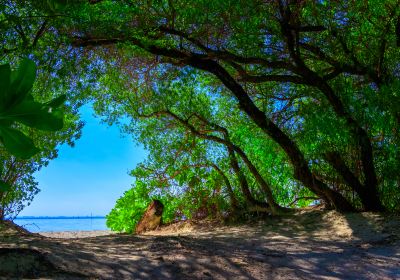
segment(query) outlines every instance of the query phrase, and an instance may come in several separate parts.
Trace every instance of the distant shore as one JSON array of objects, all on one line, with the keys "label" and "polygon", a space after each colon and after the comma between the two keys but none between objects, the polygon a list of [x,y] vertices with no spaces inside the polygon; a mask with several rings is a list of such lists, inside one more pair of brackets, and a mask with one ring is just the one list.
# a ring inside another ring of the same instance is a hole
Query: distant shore
[{"label": "distant shore", "polygon": [[111,235],[116,234],[116,233],[110,230],[91,230],[87,231],[59,231],[41,232],[37,233],[45,237],[56,238],[70,239],[79,238],[86,238],[102,236]]},{"label": "distant shore", "polygon": [[16,217],[15,220],[34,219],[104,219],[107,217],[103,216],[19,216],[21,217]]},{"label": "distant shore", "polygon": [[73,217],[69,216],[65,217],[60,216],[46,217],[28,217],[19,217],[13,222],[23,227],[29,231],[35,233],[45,232],[84,231],[108,231],[109,229],[106,225],[106,218],[98,216],[85,216]]}]

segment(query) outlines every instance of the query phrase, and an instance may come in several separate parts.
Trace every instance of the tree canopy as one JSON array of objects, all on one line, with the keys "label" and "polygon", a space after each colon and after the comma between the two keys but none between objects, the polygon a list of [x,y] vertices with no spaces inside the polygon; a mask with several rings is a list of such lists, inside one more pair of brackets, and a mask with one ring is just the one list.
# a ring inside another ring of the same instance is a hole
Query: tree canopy
[{"label": "tree canopy", "polygon": [[116,123],[150,151],[148,159],[131,172],[136,179],[135,188],[147,189],[146,196],[160,196],[170,201],[179,200],[171,211],[177,216],[216,215],[262,211],[277,214],[292,212],[294,208],[319,203],[341,211],[364,210],[372,211],[397,210],[400,201],[399,150],[400,98],[399,94],[400,16],[399,1],[297,1],[287,0],[265,1],[187,1],[183,0],[147,1],[3,1],[1,24],[3,46],[0,54],[4,60],[16,53],[34,56],[52,78],[51,88],[61,87],[76,102],[94,101],[97,113],[110,123]]}]

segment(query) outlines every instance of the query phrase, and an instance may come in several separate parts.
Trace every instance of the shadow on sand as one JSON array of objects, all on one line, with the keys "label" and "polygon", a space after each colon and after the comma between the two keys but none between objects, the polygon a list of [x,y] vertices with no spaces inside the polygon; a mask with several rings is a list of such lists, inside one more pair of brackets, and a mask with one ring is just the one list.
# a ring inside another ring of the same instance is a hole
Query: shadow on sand
[{"label": "shadow on sand", "polygon": [[0,247],[19,248],[24,247],[40,251],[50,263],[54,264],[55,276],[61,271],[69,271],[61,278],[66,279],[93,278],[98,279],[325,279],[398,279],[400,275],[400,262],[399,237],[392,233],[385,233],[385,221],[380,215],[344,214],[311,213],[289,218],[271,218],[251,226],[225,227],[206,233],[194,233],[183,236],[135,236],[123,234],[79,239],[54,239],[31,236],[22,237],[14,240],[0,241]]}]

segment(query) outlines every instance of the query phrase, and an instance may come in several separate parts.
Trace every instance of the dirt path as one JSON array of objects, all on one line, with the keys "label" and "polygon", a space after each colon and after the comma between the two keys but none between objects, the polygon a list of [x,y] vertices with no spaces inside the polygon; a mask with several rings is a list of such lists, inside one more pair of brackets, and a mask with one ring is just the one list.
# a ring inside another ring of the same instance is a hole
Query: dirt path
[{"label": "dirt path", "polygon": [[[54,266],[49,278],[70,279],[257,279],[400,279],[400,219],[396,217],[385,217],[371,213],[342,215],[335,212],[304,213],[291,218],[271,218],[256,224],[242,226],[218,227],[212,231],[203,224],[182,223],[151,232],[144,236],[120,235],[113,235],[73,239],[49,238],[36,235],[3,235],[0,239],[0,248],[28,248],[41,253]],[[36,273],[45,277],[46,273]]]}]

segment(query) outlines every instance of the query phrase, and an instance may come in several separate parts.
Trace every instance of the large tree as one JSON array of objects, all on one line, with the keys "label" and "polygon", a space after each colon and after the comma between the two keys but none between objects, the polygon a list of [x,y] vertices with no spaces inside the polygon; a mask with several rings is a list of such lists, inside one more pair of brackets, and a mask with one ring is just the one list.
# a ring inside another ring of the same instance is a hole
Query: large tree
[{"label": "large tree", "polygon": [[[279,149],[278,154],[292,167],[292,181],[314,193],[330,206],[340,210],[351,210],[355,208],[378,211],[394,207],[399,198],[399,174],[395,171],[399,166],[399,90],[398,72],[399,50],[399,1],[266,1],[127,1],[81,1],[56,12],[35,4],[35,18],[38,41],[52,38],[74,54],[77,59],[101,72],[86,74],[86,80],[96,76],[102,79],[124,76],[125,84],[134,96],[136,88],[153,86],[157,81],[174,79],[174,71],[181,70],[182,75],[194,75],[192,69],[198,69],[195,75],[202,76],[206,81],[203,85],[193,87],[192,95],[205,88],[216,98],[224,97],[230,101],[225,106],[239,107],[244,115],[241,120],[252,124],[251,132],[241,136],[243,141],[252,142],[250,158],[268,150],[261,146],[272,141]],[[24,21],[18,16],[7,20],[19,20],[20,30],[9,31],[24,45]],[[46,20],[47,31],[39,32],[42,20]],[[273,166],[264,166],[261,173],[264,177]],[[70,53],[60,53],[60,60],[66,61]],[[118,95],[111,95],[109,101],[119,103]],[[229,131],[230,135],[237,136],[241,131]],[[212,123],[224,122],[224,115]],[[262,134],[266,141],[255,141]],[[182,112],[172,112],[179,116]],[[268,158],[264,153],[260,158]],[[137,102],[148,102],[144,99]]]},{"label": "large tree", "polygon": [[[346,2],[272,1],[267,3],[256,1],[199,1],[195,3],[182,1],[154,2],[124,2],[119,5],[112,2],[104,1],[96,5],[88,6],[84,13],[90,14],[92,20],[75,26],[70,38],[75,46],[83,48],[101,46],[121,45],[122,50],[129,48],[137,57],[141,50],[153,55],[156,63],[169,63],[178,67],[189,66],[209,73],[215,77],[215,87],[225,86],[237,100],[240,107],[259,128],[282,148],[292,165],[295,178],[335,208],[345,210],[353,209],[349,201],[311,170],[309,162],[299,144],[286,129],[271,118],[270,113],[262,108],[255,98],[261,88],[268,87],[273,90],[296,92],[302,90],[302,99],[315,99],[315,106],[324,106],[336,116],[331,119],[341,125],[350,136],[348,144],[356,153],[356,160],[360,161],[361,171],[359,175],[347,165],[345,156],[335,147],[325,152],[322,159],[331,165],[350,188],[356,192],[366,210],[383,210],[378,191],[378,178],[374,161],[373,140],[379,133],[369,130],[370,126],[359,115],[369,113],[366,109],[359,111],[353,109],[352,103],[363,101],[370,111],[369,94],[380,95],[382,99],[391,99],[398,105],[398,98],[391,88],[396,81],[396,59],[398,55],[396,27],[399,10],[396,1],[355,3],[351,5]],[[382,113],[387,112],[387,117],[394,127],[398,125],[398,113],[390,106],[375,108]],[[120,15],[112,21],[107,15],[92,18],[94,12],[99,14],[107,8]],[[296,120],[301,127],[302,118]]]}]

